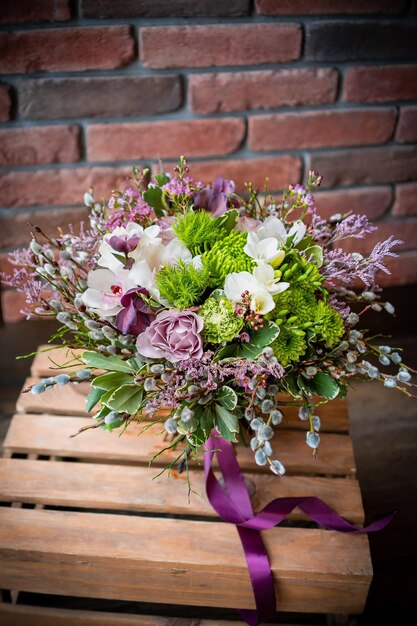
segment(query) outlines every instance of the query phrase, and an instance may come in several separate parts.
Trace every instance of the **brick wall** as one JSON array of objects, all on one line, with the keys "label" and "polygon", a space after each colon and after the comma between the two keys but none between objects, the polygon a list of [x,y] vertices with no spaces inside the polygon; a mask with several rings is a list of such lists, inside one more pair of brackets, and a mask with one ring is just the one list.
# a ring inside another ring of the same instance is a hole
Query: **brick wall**
[{"label": "brick wall", "polygon": [[[417,280],[417,6],[406,0],[137,0],[1,0],[0,17],[0,261],[7,270],[6,251],[28,241],[28,220],[50,228],[81,220],[85,214],[80,202],[84,190],[93,185],[97,196],[106,196],[115,186],[124,184],[132,163],[151,166],[161,159],[168,164],[180,154],[188,156],[194,175],[209,180],[219,173],[235,179],[240,187],[249,177],[260,186],[267,174],[273,191],[302,179],[311,167],[325,176],[318,203],[324,214],[348,210],[363,211],[380,224],[378,236],[396,235],[405,241],[400,257],[391,262],[392,276],[382,278],[385,284],[413,283]],[[7,321],[18,319],[19,300],[11,290],[3,293],[3,315]],[[360,243],[365,252],[374,241]]]}]

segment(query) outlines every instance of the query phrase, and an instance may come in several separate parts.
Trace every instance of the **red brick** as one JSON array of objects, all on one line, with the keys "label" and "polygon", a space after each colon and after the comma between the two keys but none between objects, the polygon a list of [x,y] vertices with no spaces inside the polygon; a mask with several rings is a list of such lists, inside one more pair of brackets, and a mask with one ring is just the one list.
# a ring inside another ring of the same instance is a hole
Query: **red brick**
[{"label": "red brick", "polygon": [[398,13],[404,10],[407,4],[406,0],[397,0],[394,2],[390,0],[352,0],[348,3],[344,0],[256,0],[256,12],[265,15],[296,15],[351,14],[363,14]]},{"label": "red brick", "polygon": [[218,73],[194,74],[189,75],[189,104],[192,112],[203,114],[215,112],[225,112],[254,109],[271,108],[282,106],[292,106],[309,104],[315,105],[334,102],[336,97],[338,74],[336,70],[329,68],[307,68],[305,69],[291,69]]},{"label": "red brick", "polygon": [[0,165],[5,166],[16,165],[20,166],[27,165],[78,161],[80,159],[79,130],[77,126],[46,126],[42,127],[10,128],[0,130]]},{"label": "red brick", "polygon": [[384,287],[397,285],[412,284],[417,282],[417,251],[410,251],[408,252],[400,253],[398,257],[391,257],[386,259],[386,266],[389,270],[390,274],[379,272],[377,276],[377,280],[378,284]]},{"label": "red brick", "polygon": [[249,118],[248,144],[251,150],[265,151],[277,149],[294,149],[341,146],[382,143],[388,140],[393,134],[396,118],[396,112],[394,108],[386,109],[355,109],[324,111],[316,111],[257,116]]},{"label": "red brick", "polygon": [[319,215],[325,218],[327,218],[336,213],[346,213],[350,211],[359,214],[366,214],[370,220],[375,220],[387,213],[392,202],[393,194],[391,187],[387,186],[373,187],[354,189],[323,191],[318,191],[314,194]]},{"label": "red brick", "polygon": [[0,122],[8,121],[10,119],[11,109],[11,88],[8,84],[0,83]]},{"label": "red brick", "polygon": [[199,120],[123,123],[109,125],[105,124],[90,125],[87,132],[88,156],[91,161],[103,161],[164,158],[176,158],[181,154],[190,157],[206,156],[228,154],[238,149],[243,140],[245,131],[245,121],[237,118],[223,118],[216,120]]},{"label": "red brick", "polygon": [[81,0],[81,15],[90,18],[105,18],[172,17],[176,18],[183,17],[235,17],[249,14],[250,0],[207,0],[157,0],[120,0]]},{"label": "red brick", "polygon": [[6,289],[8,290],[1,289],[1,313],[3,322],[7,324],[21,321],[25,319],[25,315],[21,311],[25,309],[26,305],[26,302],[24,294],[13,289]]},{"label": "red brick", "polygon": [[417,248],[417,218],[403,218],[401,219],[386,219],[375,224],[377,230],[369,234],[363,239],[346,239],[341,244],[345,250],[353,251],[357,251],[363,254],[369,254],[377,243],[386,240],[392,235],[394,239],[403,241],[403,243],[398,245],[395,249],[396,252],[411,250]]},{"label": "red brick", "polygon": [[343,100],[353,102],[384,102],[402,100],[417,99],[417,66],[413,65],[394,65],[396,66],[352,67],[347,69],[344,80],[343,93]]},{"label": "red brick", "polygon": [[393,215],[400,216],[408,216],[417,215],[417,182],[400,184],[395,187],[395,201],[392,210]]},{"label": "red brick", "polygon": [[31,23],[64,21],[71,18],[70,0],[35,0],[19,0],[17,3],[16,0],[2,0],[0,15],[0,23]]},{"label": "red brick", "polygon": [[299,58],[301,51],[301,25],[287,23],[285,24],[241,24],[187,25],[152,27],[144,27],[140,29],[140,57],[143,64],[147,67],[161,68],[178,67],[203,67],[229,65],[257,65],[263,63],[275,63],[292,61]]},{"label": "red brick", "polygon": [[317,153],[310,156],[309,169],[318,170],[323,177],[323,186],[328,187],[357,185],[377,183],[398,182],[404,182],[413,180],[417,178],[417,147],[412,146],[366,148]]},{"label": "red brick", "polygon": [[[15,266],[10,262],[9,257],[9,253],[7,252],[3,252],[1,253],[0,254],[0,273],[4,273],[8,275],[11,275]],[[1,277],[0,275],[0,283],[2,282]]]},{"label": "red brick", "polygon": [[412,21],[388,21],[380,20],[328,20],[317,20],[310,23],[306,26],[304,53],[306,60],[313,61],[381,60],[404,60],[415,59],[417,54],[417,25]]},{"label": "red brick", "polygon": [[397,127],[396,137],[397,141],[402,143],[413,142],[417,141],[417,106],[409,106],[407,107],[402,107],[400,110],[400,115]]},{"label": "red brick", "polygon": [[[19,89],[19,108],[21,117],[28,119],[54,119],[88,117],[122,117],[159,114],[176,110],[181,105],[182,99],[181,86],[179,76],[152,76],[67,78],[28,80],[22,82]],[[117,98],[116,94],[124,94]]]},{"label": "red brick", "polygon": [[68,233],[68,225],[71,224],[77,229],[81,221],[85,220],[88,214],[88,210],[84,207],[64,209],[54,209],[34,211],[21,211],[6,215],[2,214],[0,217],[0,246],[5,247],[12,247],[27,246],[30,241],[31,224],[38,226],[47,234],[51,236],[55,236],[59,227]]},{"label": "red brick", "polygon": [[134,42],[128,26],[103,26],[105,27],[64,28],[21,31],[10,33],[6,32],[0,33],[0,72],[7,74],[43,71],[71,71],[93,69],[111,69],[125,66],[134,59]]},{"label": "red brick", "polygon": [[[268,177],[268,187],[270,191],[275,191],[300,181],[301,173],[301,162],[299,158],[291,156],[272,156],[245,160],[205,161],[189,162],[190,174],[205,183],[211,183],[216,177],[220,175],[227,179],[231,179],[235,182],[237,191],[241,193],[245,191],[244,183],[249,181],[253,182],[254,187],[263,190],[266,178]],[[165,170],[173,172],[174,164],[165,164]],[[157,166],[155,171],[159,171]]]},{"label": "red brick", "polygon": [[93,186],[95,195],[99,199],[108,198],[112,190],[121,186],[126,188],[131,172],[131,167],[103,167],[83,168],[79,167],[68,169],[53,169],[30,171],[16,171],[0,173],[0,186],[2,190],[0,201],[4,207],[19,207],[43,205],[81,205],[84,192]]}]

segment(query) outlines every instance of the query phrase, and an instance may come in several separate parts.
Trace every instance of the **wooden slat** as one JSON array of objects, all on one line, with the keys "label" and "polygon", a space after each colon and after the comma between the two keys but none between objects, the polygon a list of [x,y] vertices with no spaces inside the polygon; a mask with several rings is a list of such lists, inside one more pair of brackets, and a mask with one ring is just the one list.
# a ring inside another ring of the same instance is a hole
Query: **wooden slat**
[{"label": "wooden slat", "polygon": [[[36,376],[40,377],[49,376],[59,373],[70,373],[82,367],[79,362],[74,365],[70,365],[76,357],[82,354],[83,350],[70,349],[57,346],[52,350],[53,346],[47,344],[39,346],[38,351],[32,363],[31,368],[32,376]],[[68,364],[64,367],[62,366]]]},{"label": "wooden slat", "polygon": [[[254,602],[246,563],[235,528],[231,524],[102,514],[4,508],[0,512],[0,587],[42,593],[51,593],[124,600],[161,602],[192,605],[254,608]],[[313,529],[277,528],[263,533],[276,585],[280,610],[328,613],[360,613],[363,609],[372,573],[367,537]]]},{"label": "wooden slat", "polygon": [[[71,384],[63,386],[57,386],[39,395],[34,395],[30,393],[21,393],[17,402],[17,412],[24,413],[36,413],[63,414],[73,416],[85,416],[85,398],[89,388],[89,383],[82,383],[77,385]],[[322,432],[344,433],[348,431],[347,403],[336,399],[331,402],[317,408],[317,414],[321,416],[322,426]],[[306,423],[298,419],[298,407],[283,407],[287,420],[282,423],[281,428],[288,428],[296,430],[306,430]],[[31,376],[25,382],[24,389],[40,380]]]},{"label": "wooden slat", "polygon": [[[202,472],[190,471],[189,478],[193,492],[188,502],[186,475],[175,473],[154,479],[155,472],[150,468],[65,462],[58,463],[15,459],[0,459],[0,501],[60,506],[186,515],[211,516],[216,515],[206,497]],[[286,476],[279,478],[270,474],[249,474],[244,475],[254,489],[253,504],[256,511],[275,498],[311,495],[321,498],[341,515],[351,521],[361,523],[364,517],[359,486],[356,480],[297,476]],[[291,517],[295,519],[306,519],[305,515],[297,509]]]},{"label": "wooden slat", "polygon": [[[0,626],[244,626],[244,622],[193,618],[165,617],[115,613],[101,611],[79,610],[74,610],[63,608],[54,608],[38,606],[5,604],[0,602]],[[286,626],[281,622],[279,626]],[[265,626],[264,622],[259,626]]]},{"label": "wooden slat", "polygon": [[[138,436],[141,427],[133,423],[120,437],[117,431],[109,433],[99,429],[85,432],[74,438],[69,437],[80,428],[92,422],[83,418],[46,415],[15,415],[11,423],[4,445],[6,451],[74,457],[88,459],[148,464],[149,460],[166,445],[160,434],[162,428],[158,423]],[[355,466],[352,442],[349,436],[340,434],[323,434],[318,455],[314,457],[311,449],[307,447],[304,435],[297,431],[283,430],[278,432],[272,442],[276,455],[286,467],[288,473],[335,475],[355,475]],[[254,462],[252,450],[241,446],[237,449],[241,469],[253,471],[258,469]],[[170,450],[162,453],[154,466],[164,466],[176,458],[178,451]]]}]

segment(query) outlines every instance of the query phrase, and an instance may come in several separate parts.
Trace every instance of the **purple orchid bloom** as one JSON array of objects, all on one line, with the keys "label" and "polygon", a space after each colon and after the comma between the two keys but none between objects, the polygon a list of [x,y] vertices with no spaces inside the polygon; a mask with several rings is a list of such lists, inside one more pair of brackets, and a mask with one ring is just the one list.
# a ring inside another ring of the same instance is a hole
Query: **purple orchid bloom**
[{"label": "purple orchid bloom", "polygon": [[134,250],[137,246],[140,240],[140,237],[136,235],[130,237],[126,236],[120,236],[114,235],[109,238],[108,242],[115,251],[126,255]]},{"label": "purple orchid bloom", "polygon": [[212,188],[205,188],[198,192],[194,199],[194,204],[196,208],[203,208],[210,212],[215,217],[223,215],[228,209],[239,206],[238,201],[233,196],[235,185],[232,180],[225,180],[220,176],[215,179],[212,185]]},{"label": "purple orchid bloom", "polygon": [[155,315],[152,310],[144,301],[141,295],[142,294],[149,298],[149,292],[144,288],[134,288],[127,291],[122,297],[120,301],[123,309],[117,313],[116,320],[116,327],[124,334],[131,334],[136,336],[143,332],[151,323],[155,319]]}]

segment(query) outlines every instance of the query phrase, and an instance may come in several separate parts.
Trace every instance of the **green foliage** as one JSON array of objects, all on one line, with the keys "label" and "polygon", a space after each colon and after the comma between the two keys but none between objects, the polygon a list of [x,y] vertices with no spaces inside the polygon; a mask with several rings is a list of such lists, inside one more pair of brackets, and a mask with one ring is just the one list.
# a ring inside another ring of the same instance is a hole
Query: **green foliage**
[{"label": "green foliage", "polygon": [[190,211],[178,219],[173,226],[174,231],[183,244],[190,250],[194,257],[211,248],[216,241],[226,236],[228,231],[222,221],[218,221],[214,218],[205,210]]},{"label": "green foliage", "polygon": [[340,389],[338,384],[328,373],[322,372],[318,372],[313,379],[304,379],[300,382],[300,386],[312,393],[312,394],[324,397],[328,400],[332,400],[338,396]]},{"label": "green foliage", "polygon": [[130,414],[134,414],[138,412],[142,404],[143,392],[143,388],[135,384],[127,384],[112,390],[110,397],[105,402],[106,406],[113,410],[121,413],[125,412]]},{"label": "green foliage", "polygon": [[97,388],[92,388],[92,389],[89,393],[86,399],[86,413],[90,412],[99,401],[105,392],[103,389]]},{"label": "green foliage", "polygon": [[217,300],[211,297],[204,302],[198,314],[204,319],[203,337],[207,340],[213,343],[218,343],[230,341],[239,334],[243,326],[243,319],[236,316],[231,303],[225,296]]},{"label": "green foliage", "polygon": [[91,368],[102,369],[110,371],[116,371],[128,373],[132,373],[135,369],[134,364],[117,356],[109,356],[107,357],[99,353],[91,351],[84,351],[81,358],[84,363]]},{"label": "green foliage", "polygon": [[247,233],[239,231],[231,231],[226,237],[220,240],[216,241],[210,250],[203,255],[202,259],[204,266],[208,269],[210,276],[210,287],[219,287],[223,286],[226,276],[233,272],[247,271],[251,272],[255,264],[253,260],[243,250],[247,240]]},{"label": "green foliage", "polygon": [[305,333],[301,330],[294,328],[283,326],[279,335],[275,341],[271,345],[275,355],[281,365],[285,367],[292,362],[297,362],[307,349],[307,344],[305,340]]},{"label": "green foliage", "polygon": [[255,359],[260,355],[264,347],[268,346],[278,337],[280,330],[276,324],[272,322],[268,322],[264,327],[257,330],[250,331],[250,343],[242,343],[241,348],[241,356],[250,359]]},{"label": "green foliage", "polygon": [[162,217],[164,213],[164,207],[163,203],[162,198],[163,193],[161,187],[150,186],[144,193],[143,196],[144,200],[153,208],[155,213],[157,217]]},{"label": "green foliage", "polygon": [[96,377],[92,382],[92,386],[105,391],[108,391],[115,388],[133,381],[133,376],[126,373],[120,372],[109,372]]},{"label": "green foliage", "polygon": [[155,281],[161,295],[171,305],[179,309],[185,309],[198,303],[208,286],[209,280],[208,272],[206,268],[199,269],[190,264],[180,261],[176,264],[171,266],[165,266],[156,274]]},{"label": "green foliage", "polygon": [[232,411],[236,408],[238,398],[235,392],[230,386],[224,385],[218,391],[216,395],[216,400],[220,405],[229,410]]},{"label": "green foliage", "polygon": [[235,413],[231,412],[223,406],[216,403],[215,406],[215,426],[220,433],[222,437],[229,441],[237,442],[236,433],[240,432],[239,431],[239,423],[238,418]]}]

